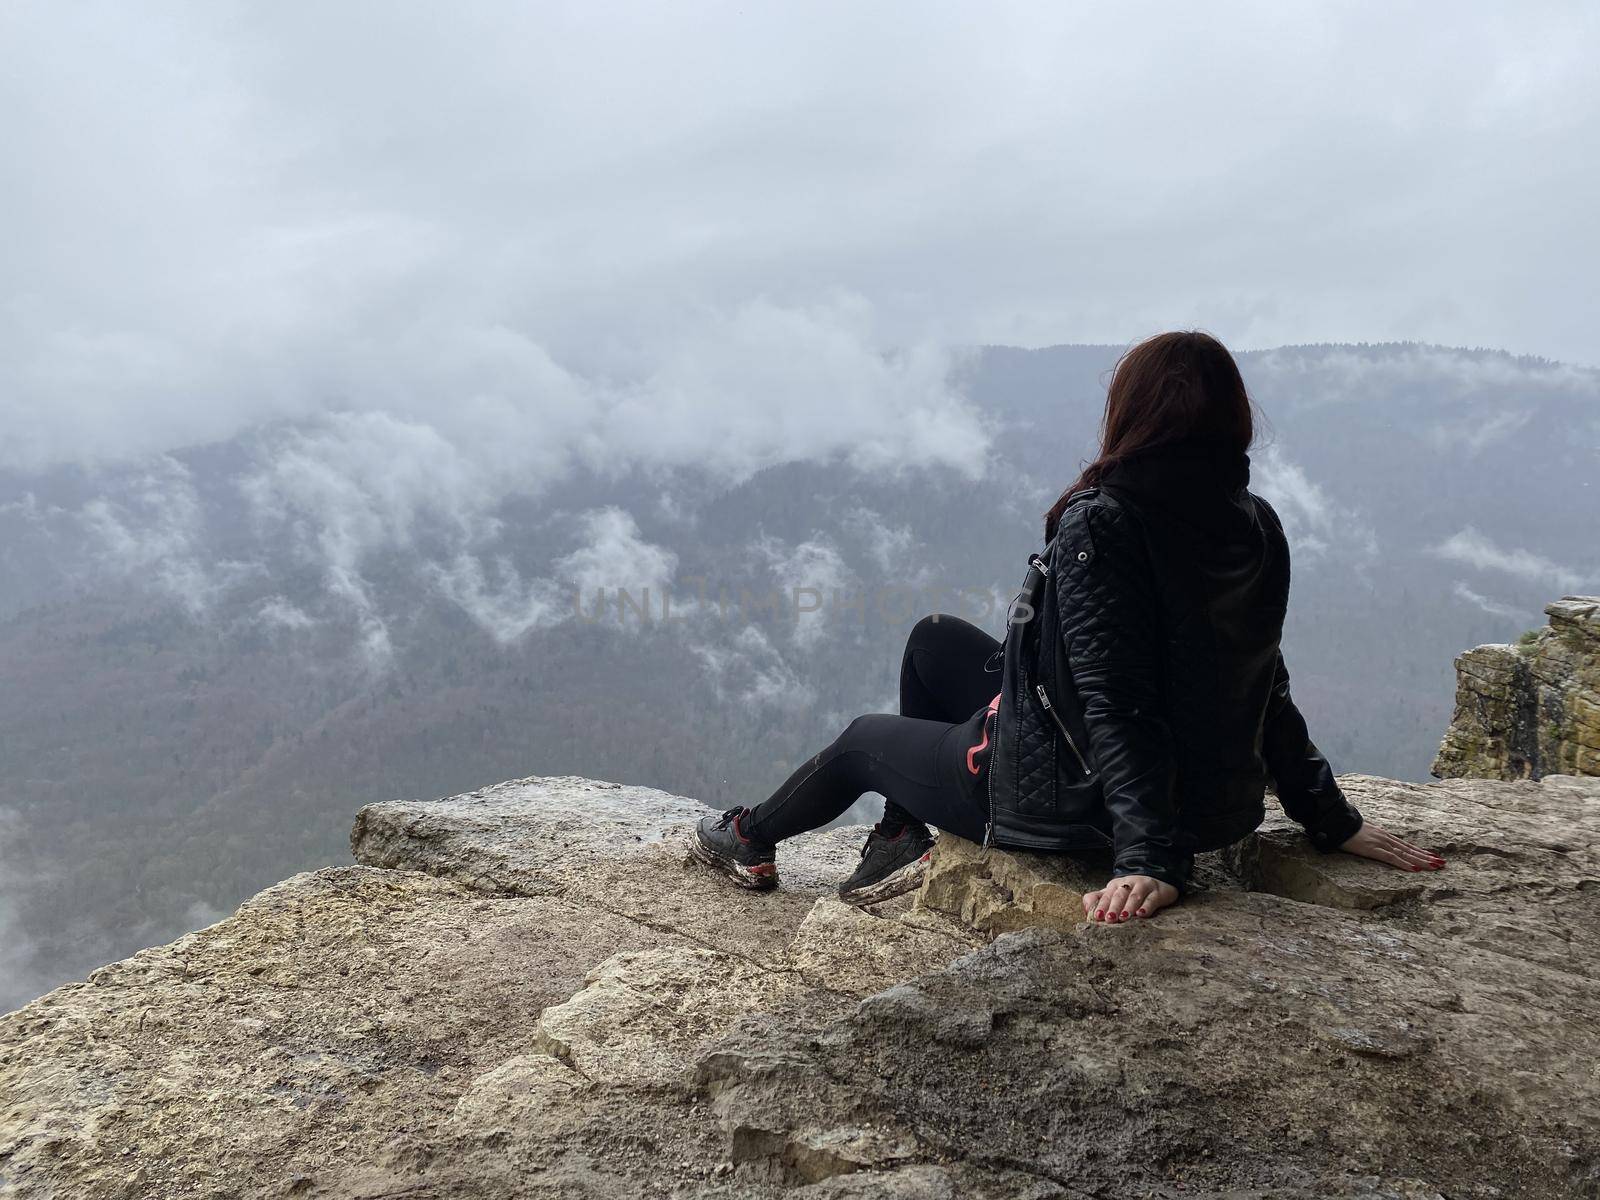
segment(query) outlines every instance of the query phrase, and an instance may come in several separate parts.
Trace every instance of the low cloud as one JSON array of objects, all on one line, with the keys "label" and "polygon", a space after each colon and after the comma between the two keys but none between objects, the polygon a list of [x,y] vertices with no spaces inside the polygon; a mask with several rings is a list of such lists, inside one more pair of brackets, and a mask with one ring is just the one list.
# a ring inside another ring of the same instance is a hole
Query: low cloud
[{"label": "low cloud", "polygon": [[1436,447],[1445,452],[1464,450],[1470,454],[1477,454],[1509,439],[1532,422],[1536,414],[1532,407],[1517,409],[1510,409],[1490,416],[1486,419],[1477,419],[1475,415],[1462,420],[1440,424],[1429,430],[1429,438]]},{"label": "low cloud", "polygon": [[316,619],[299,607],[280,597],[271,597],[259,605],[256,611],[255,618],[258,623],[269,628],[297,631],[308,629],[318,624]]},{"label": "low cloud", "polygon": [[926,566],[912,560],[917,544],[916,536],[909,526],[890,524],[877,513],[865,507],[858,507],[845,515],[844,528],[862,541],[870,561],[885,575],[898,574],[907,582],[916,583],[926,577]]},{"label": "low cloud", "polygon": [[744,705],[792,710],[800,710],[815,704],[815,690],[804,682],[766,632],[754,625],[745,625],[730,637],[695,643],[692,648],[702,664],[719,703],[736,702]]},{"label": "low cloud", "polygon": [[[487,565],[477,556],[461,553],[447,567],[431,566],[432,578],[441,592],[464,610],[480,627],[501,643],[514,642],[535,629],[548,628],[573,619],[604,620],[617,629],[634,632],[656,617],[671,588],[677,565],[677,555],[644,539],[632,516],[619,508],[609,507],[580,514],[576,522],[582,545],[553,561],[548,575],[526,580],[507,556],[494,556]],[[618,610],[624,603],[623,594],[645,614],[636,620]]]},{"label": "low cloud", "polygon": [[226,590],[260,573],[259,565],[214,558],[207,547],[203,506],[185,466],[169,456],[159,456],[122,480],[114,493],[90,501],[77,513],[104,565],[116,574],[136,580],[177,600],[192,616],[204,616]]},{"label": "low cloud", "polygon": [[773,539],[762,539],[752,548],[755,554],[766,561],[775,593],[784,600],[784,607],[794,614],[792,641],[799,649],[813,646],[825,635],[831,613],[836,611],[838,598],[856,586],[856,578],[835,546],[816,538],[789,547]]},{"label": "low cloud", "polygon": [[1257,455],[1253,465],[1252,487],[1272,504],[1282,521],[1292,553],[1321,558],[1336,549],[1357,564],[1373,559],[1378,553],[1377,537],[1370,524],[1357,512],[1339,504],[1301,468],[1276,447],[1270,447]]},{"label": "low cloud", "polygon": [[1429,548],[1430,553],[1445,560],[1512,576],[1530,584],[1551,585],[1564,591],[1576,591],[1595,578],[1594,573],[1577,570],[1527,550],[1502,548],[1470,525],[1437,545]]},{"label": "low cloud", "polygon": [[641,598],[651,593],[659,597],[669,589],[676,568],[677,556],[673,552],[644,540],[633,517],[619,508],[609,507],[584,513],[580,520],[583,544],[577,549],[555,561],[555,577],[580,596],[624,589]]},{"label": "low cloud", "polygon": [[[1284,347],[1253,355],[1246,370],[1252,384],[1312,406],[1367,401],[1377,392],[1447,395],[1455,401],[1480,395],[1495,402],[1495,411],[1485,421],[1500,424],[1495,436],[1508,432],[1524,419],[1518,411],[1504,408],[1507,396],[1531,400],[1545,395],[1566,396],[1576,393],[1600,397],[1600,372],[1591,366],[1521,357],[1496,351],[1470,351],[1452,347],[1420,344],[1384,347],[1381,353],[1357,346]],[[1464,427],[1452,426],[1449,433],[1464,432]]]},{"label": "low cloud", "polygon": [[1453,594],[1489,615],[1510,620],[1527,621],[1531,615],[1520,608],[1495,601],[1473,589],[1464,581],[1457,580],[1453,588]]},{"label": "low cloud", "polygon": [[[974,479],[986,471],[991,446],[978,413],[951,385],[952,355],[926,346],[887,353],[873,341],[871,310],[857,301],[792,309],[758,301],[663,331],[655,344],[633,348],[633,380],[587,377],[557,365],[541,348],[508,331],[422,335],[366,398],[367,406],[258,430],[238,442],[244,461],[200,492],[188,466],[170,454],[102,472],[103,492],[72,514],[93,539],[102,569],[175,598],[197,618],[242,586],[261,587],[278,555],[313,571],[324,599],[354,625],[362,659],[381,670],[394,653],[390,614],[371,574],[376,562],[403,564],[502,641],[552,623],[573,606],[561,590],[666,586],[676,565],[670,554],[641,540],[632,515],[602,509],[583,517],[581,544],[562,560],[534,569],[504,557],[502,519],[508,502],[544,498],[573,477],[628,478],[688,471],[723,488],[777,463],[838,461],[878,476],[936,470]],[[240,507],[262,559],[235,562],[218,555],[207,523],[230,497]],[[297,597],[292,609],[258,599],[258,620],[288,630],[332,614]],[[23,519],[40,519],[31,499],[13,504]],[[838,565],[818,556],[805,568],[837,574]]]}]

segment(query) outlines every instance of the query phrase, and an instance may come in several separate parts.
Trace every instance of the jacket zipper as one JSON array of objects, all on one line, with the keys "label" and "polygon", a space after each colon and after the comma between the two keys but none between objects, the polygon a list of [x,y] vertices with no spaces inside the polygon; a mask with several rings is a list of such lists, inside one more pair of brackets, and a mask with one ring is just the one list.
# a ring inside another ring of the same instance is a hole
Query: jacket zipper
[{"label": "jacket zipper", "polygon": [[1079,748],[1056,709],[1054,708],[1043,683],[1037,683],[1035,689],[1041,705],[1063,737],[1079,763],[1086,778],[1092,774]]},{"label": "jacket zipper", "polygon": [[[994,778],[996,774],[994,758],[998,747],[992,741],[991,756],[987,784],[989,806],[988,819],[981,847],[988,848],[992,843],[995,818]],[[997,705],[993,715],[996,736],[998,731],[999,710]],[[989,720],[986,715],[985,721]]]}]

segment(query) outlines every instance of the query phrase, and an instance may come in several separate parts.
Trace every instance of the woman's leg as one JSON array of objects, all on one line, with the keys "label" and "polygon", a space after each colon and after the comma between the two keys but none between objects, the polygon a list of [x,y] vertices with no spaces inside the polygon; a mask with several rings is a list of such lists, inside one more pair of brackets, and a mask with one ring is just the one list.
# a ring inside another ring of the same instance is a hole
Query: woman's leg
[{"label": "woman's leg", "polygon": [[987,816],[976,755],[988,744],[984,710],[999,688],[998,642],[958,617],[925,617],[913,630],[902,661],[901,689],[902,715],[874,714],[858,718],[828,747],[794,772],[770,798],[754,809],[736,808],[701,821],[690,849],[698,858],[729,873],[744,886],[765,889],[778,883],[773,845],[784,838],[829,824],[868,791],[885,796],[885,816],[867,844],[862,865],[845,885],[850,894],[866,897],[903,885],[928,847],[925,823],[975,841],[982,838]]},{"label": "woman's leg", "polygon": [[768,800],[746,813],[739,823],[739,833],[757,843],[770,844],[809,830],[819,828],[840,817],[863,793],[876,792],[911,818],[977,841],[984,835],[985,811],[973,782],[965,777],[968,725],[875,713],[855,719],[830,746],[801,766]]},{"label": "woman's leg", "polygon": [[[900,715],[950,723],[966,721],[976,710],[985,707],[1000,689],[999,654],[1001,643],[971,623],[950,615],[940,614],[923,618],[909,634],[903,655],[900,677]],[[887,794],[881,831],[892,837],[917,817]]]},{"label": "woman's leg", "polygon": [[923,618],[911,631],[904,650],[900,678],[900,715],[955,723],[966,720],[974,711],[987,705],[1000,688],[1000,667],[998,654],[1003,645],[981,629],[957,617],[941,614]]}]

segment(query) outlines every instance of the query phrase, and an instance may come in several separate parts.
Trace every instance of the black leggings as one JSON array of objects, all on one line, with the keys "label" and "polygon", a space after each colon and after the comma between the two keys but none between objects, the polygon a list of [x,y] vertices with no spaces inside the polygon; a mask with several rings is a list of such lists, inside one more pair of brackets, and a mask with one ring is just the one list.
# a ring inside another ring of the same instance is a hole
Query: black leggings
[{"label": "black leggings", "polygon": [[982,838],[987,818],[984,711],[1000,689],[999,642],[970,623],[945,614],[922,619],[913,629],[905,646],[900,679],[900,715],[874,714],[857,717],[832,744],[798,768],[771,797],[756,807],[742,825],[749,836],[773,843],[825,825],[841,816],[863,793],[876,792],[886,797],[885,824],[892,825],[917,820],[975,841]]}]

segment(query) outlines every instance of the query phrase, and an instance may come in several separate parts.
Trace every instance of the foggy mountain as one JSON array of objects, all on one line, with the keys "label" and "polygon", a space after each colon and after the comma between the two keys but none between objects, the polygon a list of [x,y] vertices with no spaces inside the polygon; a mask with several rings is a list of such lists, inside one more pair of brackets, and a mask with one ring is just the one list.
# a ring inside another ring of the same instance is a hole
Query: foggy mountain
[{"label": "foggy mountain", "polygon": [[[680,364],[667,377],[525,407],[487,393],[446,411],[382,404],[257,427],[224,441],[142,459],[0,475],[0,1008],[215,917],[263,885],[342,856],[352,813],[369,800],[450,794],[517,775],[574,773],[661,787],[720,806],[759,799],[856,712],[893,708],[900,639],[924,611],[956,611],[996,631],[1049,504],[1090,453],[1115,347],[864,357],[821,340],[795,367]],[[1452,654],[1536,626],[1549,599],[1600,585],[1600,372],[1531,358],[1412,345],[1293,347],[1239,356],[1269,426],[1253,456],[1253,483],[1284,515],[1295,558],[1286,654],[1298,699],[1334,768],[1422,779],[1450,712]]]}]

